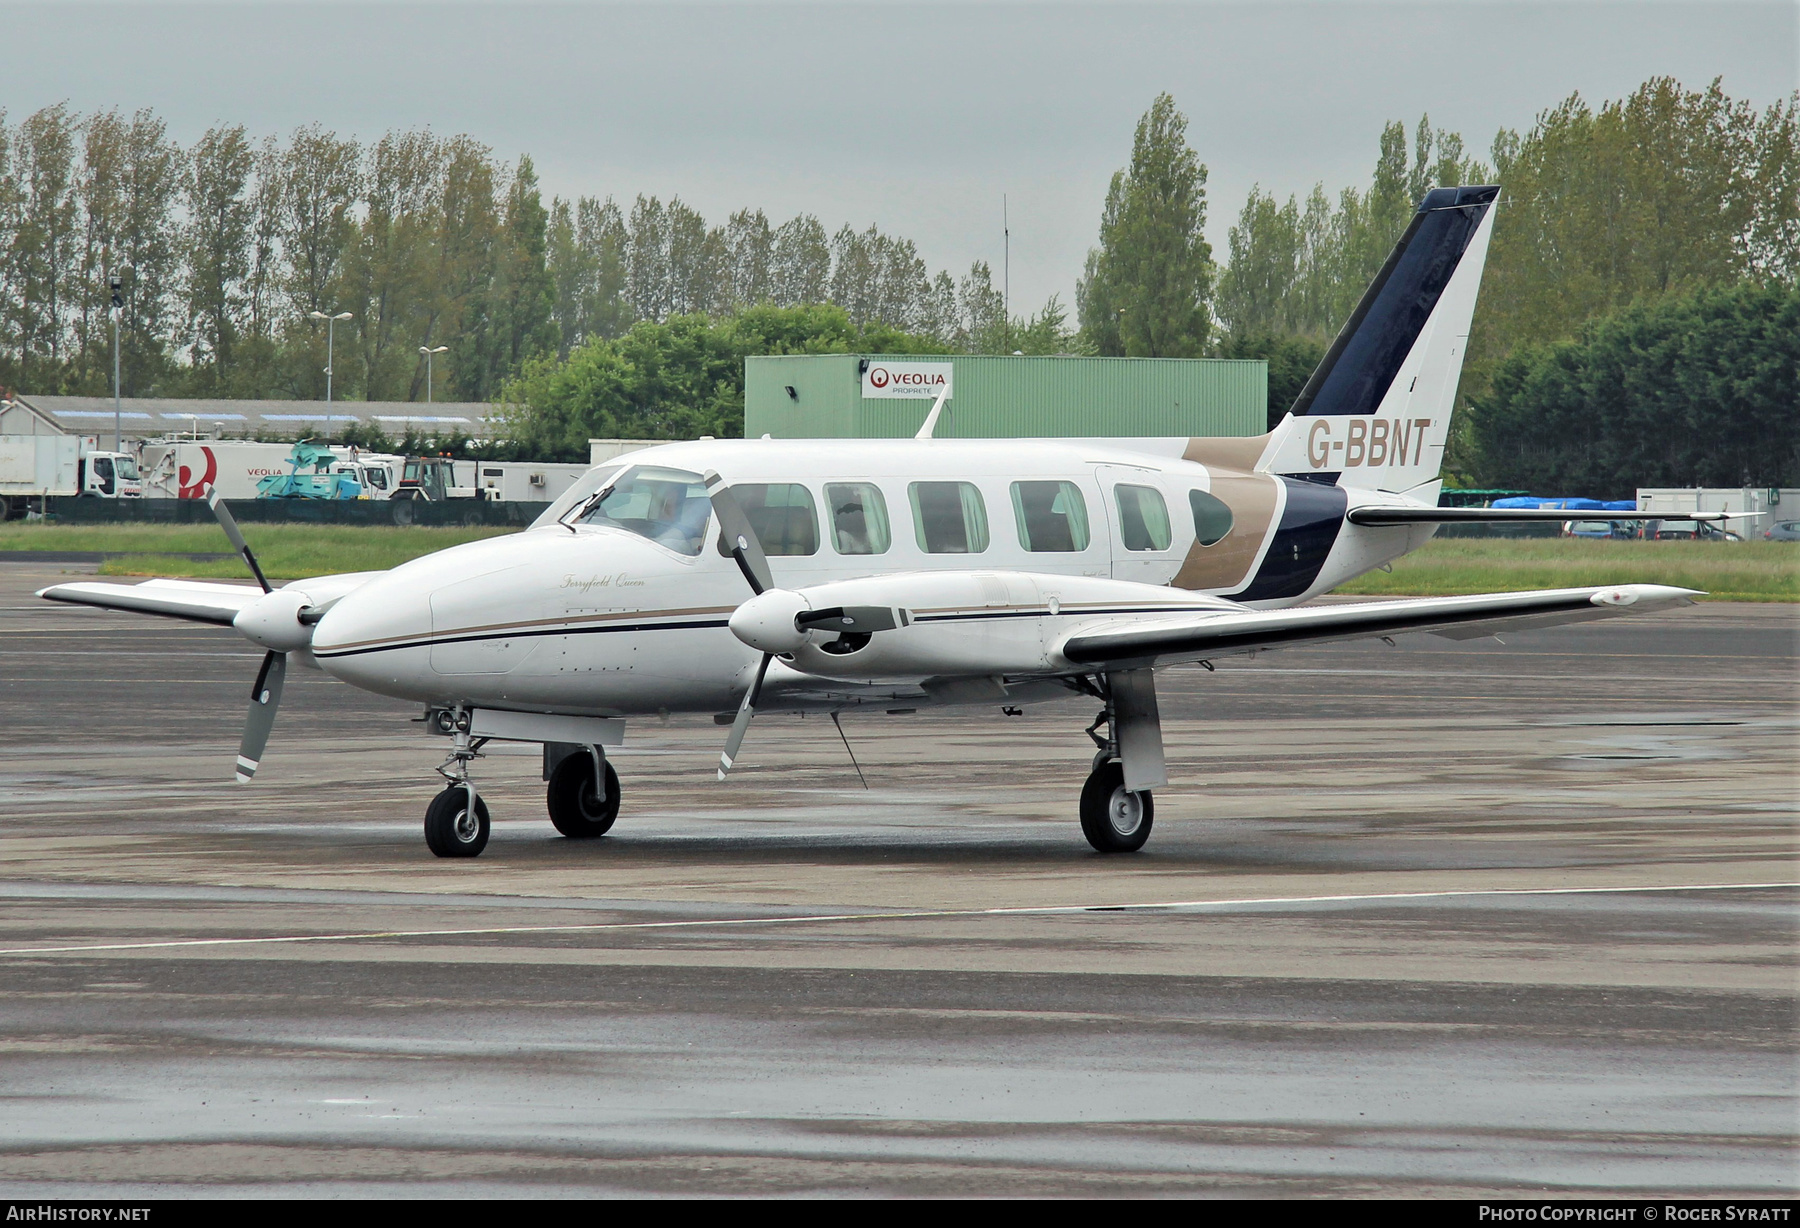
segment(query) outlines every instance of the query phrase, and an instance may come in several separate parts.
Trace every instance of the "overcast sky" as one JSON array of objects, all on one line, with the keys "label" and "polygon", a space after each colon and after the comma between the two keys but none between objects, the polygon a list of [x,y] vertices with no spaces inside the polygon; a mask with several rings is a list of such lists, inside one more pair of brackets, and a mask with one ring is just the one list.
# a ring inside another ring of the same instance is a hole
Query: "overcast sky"
[{"label": "overcast sky", "polygon": [[243,122],[260,135],[314,122],[367,139],[399,126],[471,133],[508,160],[530,153],[548,194],[678,195],[716,222],[740,206],[763,207],[776,222],[799,211],[913,238],[933,269],[988,259],[1000,277],[1002,194],[1011,204],[1013,310],[1024,313],[1055,291],[1070,301],[1111,174],[1127,160],[1133,124],[1159,90],[1170,90],[1191,120],[1189,139],[1211,171],[1209,236],[1218,248],[1253,182],[1284,194],[1367,182],[1382,122],[1428,114],[1484,152],[1498,127],[1528,128],[1535,114],[1576,90],[1591,100],[1619,97],[1655,73],[1697,86],[1719,75],[1730,93],[1764,106],[1800,85],[1800,6],[1793,3],[1361,3],[983,4],[672,4],[465,2],[12,3],[0,0],[0,104],[11,120],[63,99],[78,109],[154,107],[184,144],[218,121]]}]

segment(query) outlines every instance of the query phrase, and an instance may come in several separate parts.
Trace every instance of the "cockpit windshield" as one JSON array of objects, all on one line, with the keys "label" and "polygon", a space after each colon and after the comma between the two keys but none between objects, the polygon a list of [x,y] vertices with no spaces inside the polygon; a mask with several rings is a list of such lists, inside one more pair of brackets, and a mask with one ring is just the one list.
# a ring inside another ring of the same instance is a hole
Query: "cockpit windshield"
[{"label": "cockpit windshield", "polygon": [[581,506],[596,492],[611,482],[624,466],[616,463],[590,469],[577,480],[532,522],[531,529],[558,525],[576,508]]},{"label": "cockpit windshield", "polygon": [[576,509],[565,523],[615,527],[629,531],[690,557],[701,553],[712,508],[702,477],[690,472],[652,466],[633,466],[620,475],[611,485],[610,491],[603,487]]}]

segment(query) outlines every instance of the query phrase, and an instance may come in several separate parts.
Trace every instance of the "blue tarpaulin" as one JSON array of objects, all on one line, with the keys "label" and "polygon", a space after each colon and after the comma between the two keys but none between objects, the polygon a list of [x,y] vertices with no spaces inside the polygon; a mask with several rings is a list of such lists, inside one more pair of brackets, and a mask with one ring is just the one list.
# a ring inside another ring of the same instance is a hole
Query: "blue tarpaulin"
[{"label": "blue tarpaulin", "polygon": [[1522,496],[1497,499],[1490,505],[1495,508],[1507,508],[1607,512],[1635,512],[1637,508],[1634,501],[1602,501],[1584,498],[1543,498],[1532,496]]}]

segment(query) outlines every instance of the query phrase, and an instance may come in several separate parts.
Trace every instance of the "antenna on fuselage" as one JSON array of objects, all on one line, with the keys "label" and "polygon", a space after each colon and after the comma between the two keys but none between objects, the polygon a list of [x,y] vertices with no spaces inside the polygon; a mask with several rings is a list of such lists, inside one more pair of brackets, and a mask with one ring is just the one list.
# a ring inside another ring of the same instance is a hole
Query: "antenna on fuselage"
[{"label": "antenna on fuselage", "polygon": [[932,408],[922,426],[915,436],[915,440],[926,440],[934,438],[934,431],[944,406],[949,398],[950,389],[947,385],[936,399]]}]

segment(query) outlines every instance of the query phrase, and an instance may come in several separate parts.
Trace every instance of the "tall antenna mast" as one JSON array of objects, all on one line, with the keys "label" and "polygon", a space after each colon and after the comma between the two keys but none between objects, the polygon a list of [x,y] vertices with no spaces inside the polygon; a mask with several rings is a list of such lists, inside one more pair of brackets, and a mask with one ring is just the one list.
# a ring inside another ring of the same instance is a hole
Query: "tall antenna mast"
[{"label": "tall antenna mast", "polygon": [[1009,353],[1011,349],[1010,336],[1010,234],[1007,196],[1003,192],[1003,345]]}]

